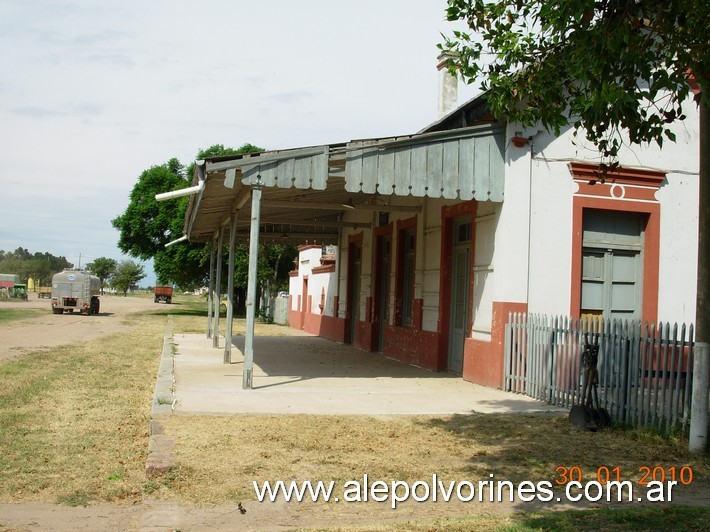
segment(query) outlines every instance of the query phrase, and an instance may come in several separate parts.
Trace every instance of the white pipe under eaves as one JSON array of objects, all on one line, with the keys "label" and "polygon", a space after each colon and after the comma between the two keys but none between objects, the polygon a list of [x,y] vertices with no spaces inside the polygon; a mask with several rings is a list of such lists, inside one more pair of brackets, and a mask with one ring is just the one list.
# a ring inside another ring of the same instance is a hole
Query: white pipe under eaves
[{"label": "white pipe under eaves", "polygon": [[188,239],[188,235],[184,235],[172,241],[165,244],[165,246],[166,248],[178,243],[179,243]]},{"label": "white pipe under eaves", "polygon": [[196,194],[203,190],[205,181],[201,179],[197,185],[183,189],[162,193],[154,195],[157,201],[163,201],[174,198],[179,197]]}]

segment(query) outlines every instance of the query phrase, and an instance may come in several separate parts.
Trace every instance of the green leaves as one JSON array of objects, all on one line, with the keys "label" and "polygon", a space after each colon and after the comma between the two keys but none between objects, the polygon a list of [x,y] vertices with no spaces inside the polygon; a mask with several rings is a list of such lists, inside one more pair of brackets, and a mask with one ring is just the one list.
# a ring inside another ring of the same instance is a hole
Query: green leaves
[{"label": "green leaves", "polygon": [[19,247],[14,252],[0,250],[0,272],[19,275],[23,282],[27,281],[28,277],[32,277],[37,285],[46,286],[50,285],[53,274],[73,265],[63,256],[55,256],[47,252],[39,252],[31,253],[26,249]]},{"label": "green leaves", "polygon": [[155,198],[155,194],[180,189],[190,185],[184,174],[184,168],[176,159],[172,159],[165,164],[153,167],[141,173],[130,195],[130,202],[123,214],[112,220],[112,224],[120,233],[118,245],[122,251],[143,260],[151,259],[166,243],[175,238],[173,234],[180,236],[188,198],[159,202]]},{"label": "green leaves", "polygon": [[107,279],[109,279],[114,273],[116,271],[117,263],[114,259],[103,257],[99,257],[91,263],[87,265],[87,269],[99,278],[101,283],[101,289],[102,293]]},{"label": "green leaves", "polygon": [[493,115],[529,125],[539,122],[549,130],[557,133],[568,124],[584,128],[587,139],[596,145],[605,157],[615,157],[622,144],[622,132],[626,132],[633,143],[656,141],[661,146],[664,138],[674,140],[674,134],[665,126],[683,118],[682,105],[689,97],[688,71],[693,72],[703,91],[708,87],[708,57],[707,22],[710,18],[710,3],[704,0],[646,0],[642,3],[628,2],[596,2],[592,0],[505,0],[494,2],[475,0],[448,0],[447,19],[464,21],[470,28],[469,32],[455,32],[439,46],[454,53],[454,59],[449,60],[449,69],[467,82],[479,81]]},{"label": "green leaves", "polygon": [[130,288],[135,285],[146,276],[143,267],[139,264],[131,260],[122,260],[117,266],[114,274],[111,280],[111,286],[125,295]]},{"label": "green leaves", "polygon": [[[204,244],[182,244],[165,248],[165,244],[182,236],[186,210],[189,199],[185,197],[159,202],[155,198],[156,194],[188,187],[192,184],[195,167],[193,162],[186,169],[177,159],[173,158],[163,164],[151,167],[141,173],[131,192],[128,205],[124,213],[113,220],[112,224],[120,233],[118,245],[123,252],[143,260],[153,259],[158,282],[164,284],[175,284],[184,289],[192,289],[205,285],[208,278],[209,248]],[[259,152],[264,150],[251,144],[244,144],[238,150],[217,144],[198,152],[196,159],[234,154]]]}]

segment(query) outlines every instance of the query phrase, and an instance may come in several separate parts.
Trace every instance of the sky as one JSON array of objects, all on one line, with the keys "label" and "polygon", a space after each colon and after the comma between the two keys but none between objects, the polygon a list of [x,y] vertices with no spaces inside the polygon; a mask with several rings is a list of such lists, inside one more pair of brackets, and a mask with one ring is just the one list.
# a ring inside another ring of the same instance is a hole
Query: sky
[{"label": "sky", "polygon": [[[445,20],[446,0],[364,0],[341,2],[330,0],[277,0],[270,2],[231,0],[125,0],[117,3],[92,0],[0,0],[0,190],[0,250],[13,251],[20,246],[32,252],[48,252],[82,266],[98,257],[126,259],[117,246],[119,235],[110,222],[126,210],[130,192],[142,171],[175,157],[187,166],[200,150],[216,144],[237,148],[246,142],[271,150],[340,142],[354,139],[413,133],[436,120],[438,81],[436,45],[455,28]],[[459,104],[475,95],[475,87],[459,85]],[[143,286],[156,284],[151,263],[147,263]]]}]

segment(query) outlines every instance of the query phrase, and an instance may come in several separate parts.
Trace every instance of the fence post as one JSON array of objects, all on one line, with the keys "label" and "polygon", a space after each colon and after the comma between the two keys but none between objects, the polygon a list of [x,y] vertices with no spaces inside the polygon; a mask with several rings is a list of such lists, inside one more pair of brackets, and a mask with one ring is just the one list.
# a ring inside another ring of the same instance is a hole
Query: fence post
[{"label": "fence post", "polygon": [[512,328],[512,312],[508,312],[508,319],[505,325],[504,354],[504,387],[505,391],[510,391],[511,389],[512,368],[512,352],[511,348],[512,344],[511,340]]},{"label": "fence post", "polygon": [[547,357],[549,365],[548,372],[549,385],[548,388],[548,403],[552,404],[555,392],[556,382],[555,383],[556,352],[557,333],[559,322],[558,317],[554,317],[551,322],[552,326],[552,331],[550,335],[550,346],[549,357]]}]

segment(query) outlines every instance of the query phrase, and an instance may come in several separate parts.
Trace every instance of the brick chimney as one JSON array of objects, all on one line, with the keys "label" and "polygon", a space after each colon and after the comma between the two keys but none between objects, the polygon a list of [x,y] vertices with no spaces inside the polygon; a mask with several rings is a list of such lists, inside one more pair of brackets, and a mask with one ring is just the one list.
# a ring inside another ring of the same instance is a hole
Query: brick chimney
[{"label": "brick chimney", "polygon": [[439,73],[439,83],[438,106],[437,120],[441,118],[456,108],[458,96],[458,78],[447,71],[446,64],[446,60],[455,57],[454,52],[444,51],[437,58],[439,62],[437,66]]}]

